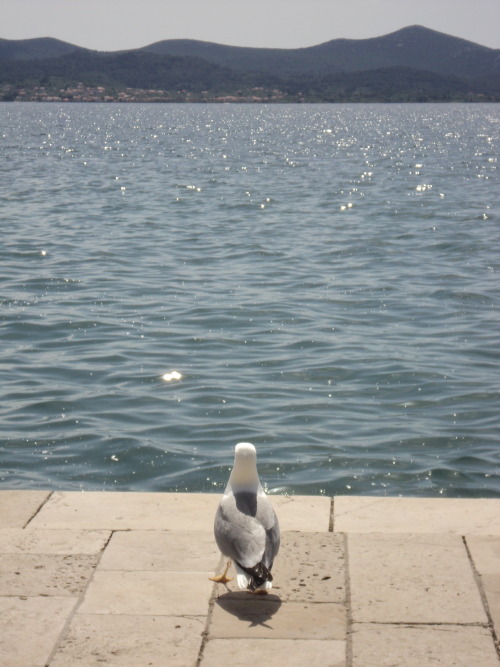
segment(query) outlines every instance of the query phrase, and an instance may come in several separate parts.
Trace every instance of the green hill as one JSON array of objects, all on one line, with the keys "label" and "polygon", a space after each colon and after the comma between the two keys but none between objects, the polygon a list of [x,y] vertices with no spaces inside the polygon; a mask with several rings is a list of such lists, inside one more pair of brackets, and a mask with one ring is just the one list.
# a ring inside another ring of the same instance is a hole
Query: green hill
[{"label": "green hill", "polygon": [[23,60],[32,60],[53,58],[70,54],[76,52],[88,52],[89,50],[49,37],[20,40],[14,40],[0,39],[0,59]]},{"label": "green hill", "polygon": [[0,84],[25,85],[36,83],[51,87],[82,82],[88,86],[106,85],[116,87],[152,88],[202,90],[205,86],[218,87],[223,80],[229,87],[236,86],[244,79],[244,75],[194,57],[159,56],[154,54],[138,51],[105,54],[90,52],[74,52],[62,57],[30,61],[24,60],[4,61],[0,66]]},{"label": "green hill", "polygon": [[382,37],[365,40],[336,40],[305,49],[250,49],[190,40],[172,40],[160,42],[141,49],[117,52],[92,51],[50,38],[27,40],[0,40],[0,99],[6,100],[143,101],[217,101],[225,97],[232,101],[500,101],[500,52],[418,26],[414,26]]},{"label": "green hill", "polygon": [[229,46],[192,40],[166,40],[145,47],[141,50],[162,55],[195,56],[216,64],[240,71],[265,71],[280,75],[361,71],[392,67],[407,67],[456,76],[470,78],[500,74],[500,51],[479,45],[419,26],[411,26],[385,36],[359,40],[337,39],[316,46],[297,49],[266,49]]}]

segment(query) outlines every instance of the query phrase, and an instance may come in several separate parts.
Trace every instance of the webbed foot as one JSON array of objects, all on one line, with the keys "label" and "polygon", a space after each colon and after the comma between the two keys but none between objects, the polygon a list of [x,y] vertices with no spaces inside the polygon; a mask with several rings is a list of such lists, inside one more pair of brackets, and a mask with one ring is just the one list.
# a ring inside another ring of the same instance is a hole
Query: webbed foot
[{"label": "webbed foot", "polygon": [[217,583],[221,583],[225,584],[233,580],[232,579],[232,578],[227,577],[227,573],[231,564],[231,561],[228,561],[228,562],[225,569],[223,573],[219,575],[215,575],[214,577],[209,577],[209,580],[213,581]]},{"label": "webbed foot", "polygon": [[222,583],[224,584],[229,582],[233,580],[232,578],[225,576],[225,574],[221,574],[213,577],[209,577],[209,580],[213,581],[217,583]]}]

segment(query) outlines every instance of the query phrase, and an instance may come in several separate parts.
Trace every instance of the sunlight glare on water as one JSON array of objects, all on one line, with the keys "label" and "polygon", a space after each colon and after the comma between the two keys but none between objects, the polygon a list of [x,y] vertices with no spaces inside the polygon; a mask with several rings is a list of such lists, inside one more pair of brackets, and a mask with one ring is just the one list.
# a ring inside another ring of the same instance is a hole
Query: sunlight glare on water
[{"label": "sunlight glare on water", "polygon": [[222,491],[238,440],[256,444],[262,480],[272,493],[499,497],[499,253],[500,188],[498,168],[500,113],[499,105],[74,105],[1,103],[0,107],[2,239],[1,248],[0,482],[3,488],[46,488],[83,490]]}]

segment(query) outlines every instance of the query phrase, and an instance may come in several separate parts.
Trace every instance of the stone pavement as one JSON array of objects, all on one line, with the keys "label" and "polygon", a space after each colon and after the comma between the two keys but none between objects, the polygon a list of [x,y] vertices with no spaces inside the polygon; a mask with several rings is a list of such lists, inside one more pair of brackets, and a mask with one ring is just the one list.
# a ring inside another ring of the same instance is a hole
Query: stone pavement
[{"label": "stone pavement", "polygon": [[219,495],[142,493],[71,493],[0,490],[0,666],[5,667],[122,667],[256,667],[258,662],[270,667],[426,667],[499,667],[497,640],[500,635],[500,499],[431,499],[360,497],[271,497],[282,528],[282,547],[273,571],[275,586],[267,596],[255,596],[212,582],[207,578],[223,565],[211,531]]}]

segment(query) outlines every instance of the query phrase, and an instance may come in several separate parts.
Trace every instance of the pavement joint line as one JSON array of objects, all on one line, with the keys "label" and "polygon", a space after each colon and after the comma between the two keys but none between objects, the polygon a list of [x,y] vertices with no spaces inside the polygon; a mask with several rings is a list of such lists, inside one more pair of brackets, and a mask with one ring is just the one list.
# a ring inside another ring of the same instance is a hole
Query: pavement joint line
[{"label": "pavement joint line", "polygon": [[47,659],[46,663],[46,667],[50,665],[62,642],[67,635],[72,622],[85,599],[86,594],[94,578],[105,551],[110,542],[115,531],[110,530],[108,539],[101,549],[97,560],[94,566],[85,588],[75,600],[75,604],[66,619]]},{"label": "pavement joint line", "polygon": [[334,496],[331,497],[330,506],[330,510],[329,521],[328,532],[334,532],[334,499],[335,501]]},{"label": "pavement joint line", "polygon": [[[211,595],[209,599],[208,607],[204,631],[202,633],[200,647],[196,664],[196,667],[200,667],[203,659],[205,647],[209,640],[209,627],[211,623],[214,606],[217,598],[217,590],[218,583],[214,581]],[[225,559],[221,553],[217,564],[215,572],[219,572],[223,566]]]},{"label": "pavement joint line", "polygon": [[110,532],[109,536],[106,542],[103,546],[100,551],[100,557],[98,561],[98,565],[103,556],[104,552],[108,546],[115,532],[123,532],[123,531],[111,529]]},{"label": "pavement joint line", "polygon": [[22,528],[23,530],[27,528],[29,524],[33,521],[43,508],[48,502],[53,495],[55,491],[49,491],[47,496],[41,503],[30,518],[28,519]]},{"label": "pavement joint line", "polygon": [[481,576],[476,566],[467,541],[467,536],[462,536],[463,543],[470,563],[476,585],[477,585],[479,593],[488,622],[487,626],[490,630],[497,655],[500,661],[500,639],[497,635],[491,614],[486,594],[484,590]]},{"label": "pavement joint line", "polygon": [[375,621],[356,621],[355,625],[375,625],[400,627],[415,627],[413,628],[422,627],[467,627],[480,627],[485,629],[489,629],[489,623],[481,623],[480,621],[474,622],[456,622],[428,621],[424,622],[420,621]]},{"label": "pavement joint line", "polygon": [[[204,631],[202,633],[200,647],[196,664],[196,667],[201,667],[203,659],[205,647],[209,640],[209,627],[211,623],[213,611],[215,603],[217,596],[217,582],[214,582],[211,595],[209,601],[205,627]],[[219,562],[222,561],[222,556]]]},{"label": "pavement joint line", "polygon": [[76,614],[79,607],[83,601],[84,593],[82,593],[79,597],[75,598],[75,603],[72,609],[66,618],[65,623],[64,623],[58,636],[54,643],[45,663],[46,667],[50,665],[62,641],[67,634],[68,630],[73,619]]},{"label": "pavement joint line", "polygon": [[344,573],[345,593],[344,604],[346,611],[346,648],[345,661],[346,667],[352,667],[353,663],[353,648],[352,644],[353,628],[353,623],[351,599],[351,590],[350,581],[349,562],[348,533],[343,533],[344,549]]}]

